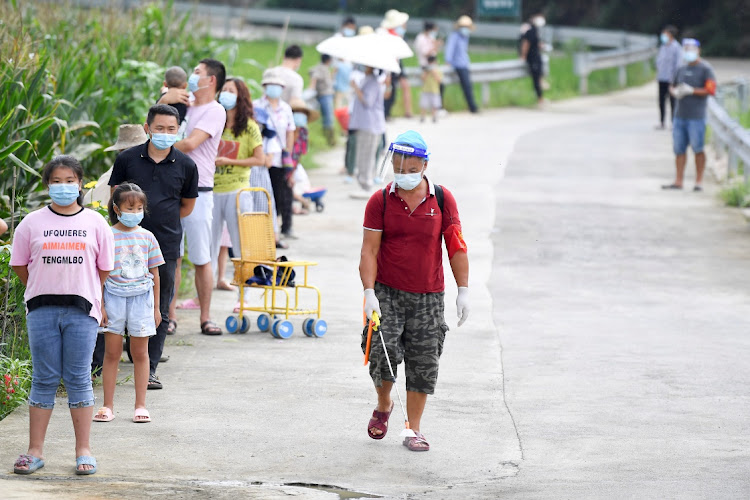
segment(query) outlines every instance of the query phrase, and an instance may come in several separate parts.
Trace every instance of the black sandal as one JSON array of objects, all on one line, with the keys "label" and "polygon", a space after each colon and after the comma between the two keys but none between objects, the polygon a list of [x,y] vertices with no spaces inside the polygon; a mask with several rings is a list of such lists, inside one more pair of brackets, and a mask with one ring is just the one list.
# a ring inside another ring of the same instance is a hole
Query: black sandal
[{"label": "black sandal", "polygon": [[201,333],[205,335],[210,335],[212,336],[221,335],[223,332],[213,321],[209,320],[201,323]]},{"label": "black sandal", "polygon": [[662,184],[661,189],[666,190],[682,190],[683,188],[681,185],[671,184],[667,185],[663,185]]},{"label": "black sandal", "polygon": [[159,380],[155,374],[150,374],[147,387],[148,390],[156,390],[164,388],[162,384]]},{"label": "black sandal", "polygon": [[168,326],[166,332],[167,335],[174,335],[176,332],[177,328],[177,324],[176,320],[172,319],[169,319],[168,324]]}]

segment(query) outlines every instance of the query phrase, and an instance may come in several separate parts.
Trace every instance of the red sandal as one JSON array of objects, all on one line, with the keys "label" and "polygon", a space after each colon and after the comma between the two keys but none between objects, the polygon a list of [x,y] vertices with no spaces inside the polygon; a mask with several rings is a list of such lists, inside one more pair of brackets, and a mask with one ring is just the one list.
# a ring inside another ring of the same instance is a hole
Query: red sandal
[{"label": "red sandal", "polygon": [[[371,418],[369,422],[367,431],[369,436],[373,439],[379,440],[385,437],[388,429],[388,422],[394,407],[394,403],[393,400],[389,412],[382,412],[374,410]],[[378,435],[372,432],[372,428],[376,428],[383,433]]]}]

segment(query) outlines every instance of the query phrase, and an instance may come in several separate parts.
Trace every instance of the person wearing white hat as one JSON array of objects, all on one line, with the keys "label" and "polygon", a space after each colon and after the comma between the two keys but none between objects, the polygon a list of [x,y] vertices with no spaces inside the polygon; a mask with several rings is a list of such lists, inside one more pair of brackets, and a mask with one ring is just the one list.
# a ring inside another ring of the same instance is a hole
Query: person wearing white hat
[{"label": "person wearing white hat", "polygon": [[[401,78],[401,74],[391,74],[391,91],[389,96],[385,99],[384,110],[386,119],[390,117],[392,107],[396,100],[397,96],[397,87],[400,87],[403,92],[404,108],[404,113],[406,117],[412,117],[412,107],[410,86],[407,78]],[[409,14],[393,9],[391,9],[386,12],[380,27],[389,34],[403,38],[406,33],[406,24],[409,18]],[[403,71],[403,66],[400,61],[399,64]]]},{"label": "person wearing white hat", "polygon": [[470,16],[462,15],[458,19],[455,25],[455,29],[448,37],[445,48],[445,61],[452,66],[458,77],[469,109],[473,113],[479,112],[475,102],[469,68],[470,62],[468,51],[470,33],[474,28],[474,24]]},{"label": "person wearing white hat", "polygon": [[290,167],[291,149],[294,143],[294,135],[295,127],[292,109],[289,104],[281,99],[285,82],[277,67],[264,71],[261,83],[264,89],[264,96],[252,102],[254,109],[266,111],[268,118],[268,126],[276,132],[274,138],[264,138],[264,149],[274,194],[274,199],[277,212],[281,217],[281,237],[287,239],[295,239],[292,230],[292,189],[286,177],[285,166]]}]

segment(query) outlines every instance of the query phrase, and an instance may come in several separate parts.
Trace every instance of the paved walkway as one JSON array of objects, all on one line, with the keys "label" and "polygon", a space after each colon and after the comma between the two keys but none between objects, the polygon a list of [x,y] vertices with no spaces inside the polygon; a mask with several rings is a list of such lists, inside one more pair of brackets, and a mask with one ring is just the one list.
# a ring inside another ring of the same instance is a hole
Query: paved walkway
[{"label": "paved walkway", "polygon": [[[139,498],[146,494],[191,498],[336,498],[337,494],[303,487],[300,483],[329,485],[394,498],[674,497],[744,497],[750,492],[747,426],[747,333],[750,236],[740,215],[719,205],[712,185],[706,194],[664,193],[657,188],[672,175],[669,133],[653,131],[655,90],[650,86],[621,93],[554,104],[547,111],[501,110],[475,116],[453,115],[438,125],[396,121],[389,127],[391,136],[409,127],[419,127],[434,152],[429,174],[456,193],[471,254],[472,316],[463,328],[455,328],[455,283],[447,280],[446,313],[450,325],[437,394],[429,400],[422,427],[434,447],[428,454],[413,454],[399,444],[400,410],[394,412],[391,433],[380,443],[364,435],[375,397],[359,349],[362,298],[357,269],[364,202],[351,199],[337,172],[341,166],[341,152],[327,154],[312,179],[330,188],[325,212],[294,219],[301,238],[286,255],[321,262],[310,276],[322,288],[329,332],[324,339],[309,339],[298,333],[284,342],[260,332],[211,338],[199,335],[197,314],[182,312],[177,336],[168,339],[169,361],[158,368],[166,389],[148,392],[153,424],[132,425],[132,382],[119,386],[115,422],[94,425],[92,441],[101,472],[90,478],[73,477],[72,429],[62,401],[53,417],[47,441],[47,467],[28,479],[12,475],[8,468],[27,440],[27,411],[20,409],[0,424],[0,492],[15,498],[84,498],[97,493],[104,497]],[[213,316],[223,319],[236,299],[231,292],[214,293]],[[130,374],[132,365],[122,363],[120,377]]]}]

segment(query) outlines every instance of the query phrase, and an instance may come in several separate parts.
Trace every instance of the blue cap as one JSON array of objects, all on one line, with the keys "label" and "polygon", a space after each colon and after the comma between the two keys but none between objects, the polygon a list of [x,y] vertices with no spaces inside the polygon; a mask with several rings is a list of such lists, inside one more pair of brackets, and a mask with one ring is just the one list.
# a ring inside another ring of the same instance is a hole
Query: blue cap
[{"label": "blue cap", "polygon": [[[398,135],[391,145],[390,149],[409,156],[417,156],[425,158],[429,158],[429,154],[426,143],[421,135],[417,131],[409,130],[399,135]],[[413,150],[411,151],[404,148],[394,148],[394,145],[406,146]]]},{"label": "blue cap", "polygon": [[691,38],[683,38],[682,43],[683,47],[690,46],[694,46],[700,48],[701,44],[700,43],[697,39]]}]

